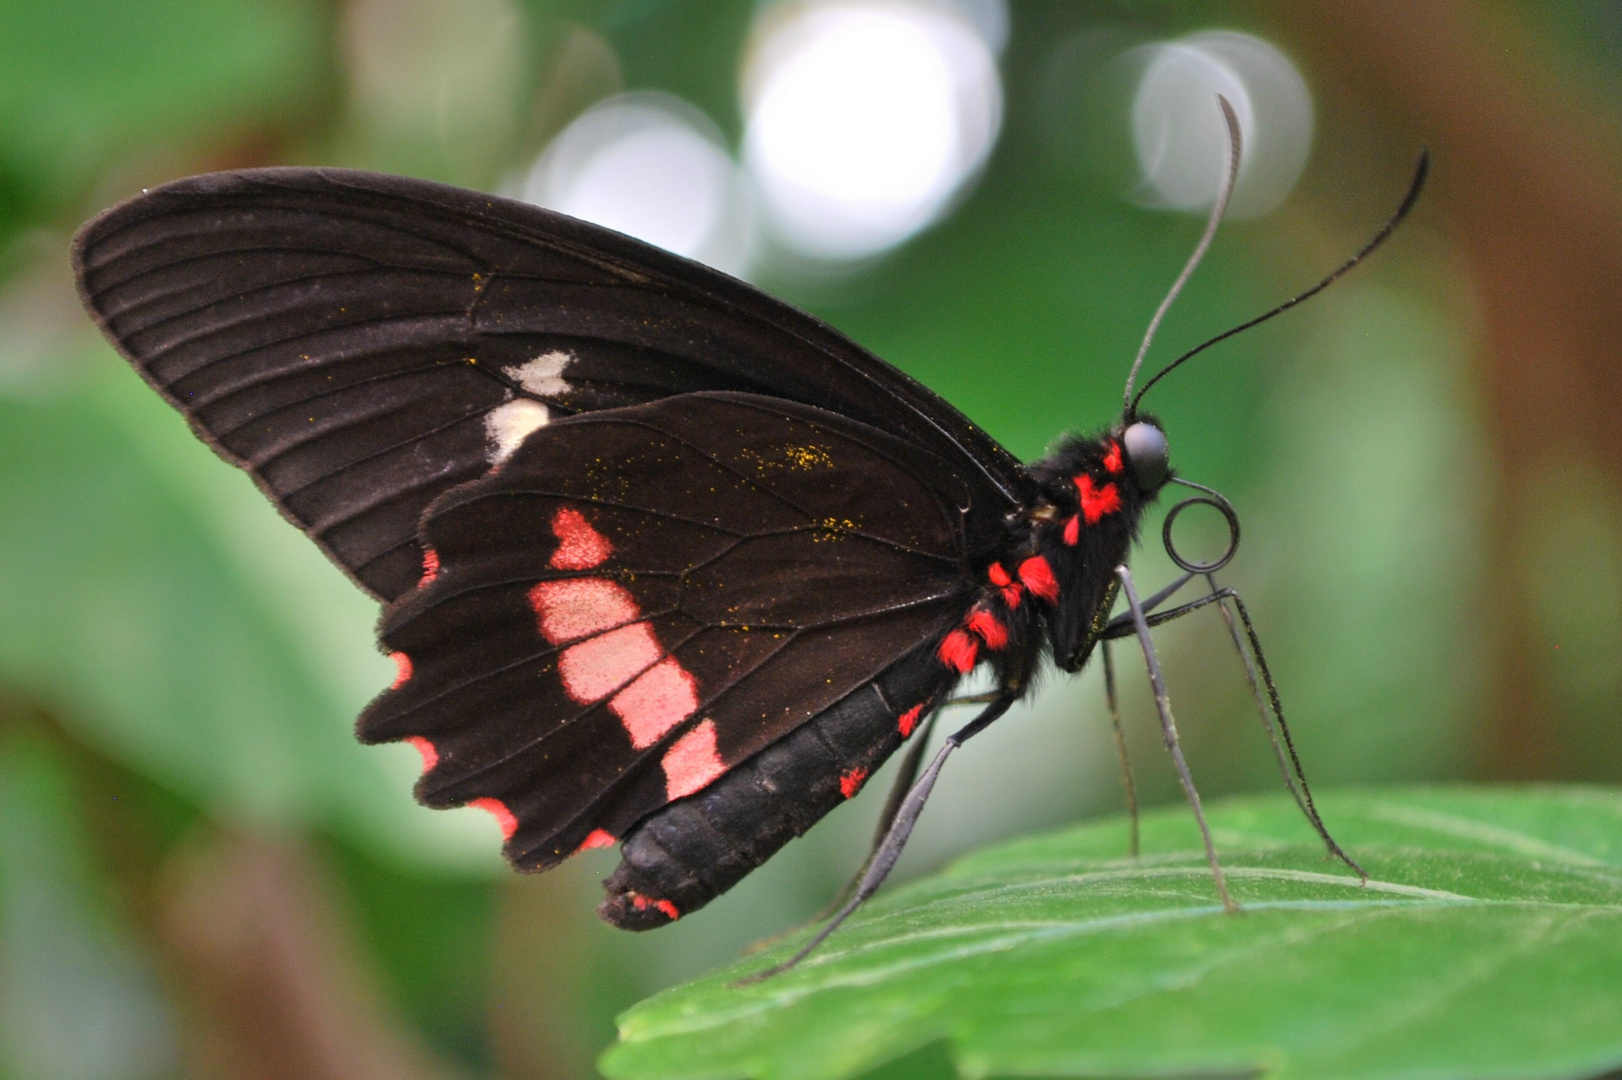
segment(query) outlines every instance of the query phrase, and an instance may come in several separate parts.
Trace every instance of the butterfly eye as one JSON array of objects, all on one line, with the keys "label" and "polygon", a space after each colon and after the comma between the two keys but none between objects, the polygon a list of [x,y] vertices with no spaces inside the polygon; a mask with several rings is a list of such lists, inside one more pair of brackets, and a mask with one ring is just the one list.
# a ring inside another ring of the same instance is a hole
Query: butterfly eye
[{"label": "butterfly eye", "polygon": [[1156,491],[1166,480],[1169,469],[1169,453],[1167,438],[1160,429],[1149,423],[1139,422],[1130,425],[1122,435],[1121,441],[1134,477],[1139,487],[1145,491]]}]

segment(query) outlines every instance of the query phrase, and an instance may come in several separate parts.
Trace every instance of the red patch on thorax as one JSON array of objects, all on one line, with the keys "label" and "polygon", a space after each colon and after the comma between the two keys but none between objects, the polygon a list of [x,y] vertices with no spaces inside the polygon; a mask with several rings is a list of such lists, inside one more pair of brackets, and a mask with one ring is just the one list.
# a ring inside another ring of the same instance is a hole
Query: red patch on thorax
[{"label": "red patch on thorax", "polygon": [[910,737],[918,722],[926,703],[920,703],[907,710],[898,719],[898,729],[903,738]]},{"label": "red patch on thorax", "polygon": [[868,770],[864,768],[854,768],[843,773],[840,778],[840,789],[842,796],[846,799],[853,797],[861,788],[868,775]]},{"label": "red patch on thorax", "polygon": [[1074,478],[1078,490],[1082,514],[1087,524],[1094,524],[1104,516],[1119,510],[1121,506],[1119,492],[1115,483],[1106,483],[1100,488],[1095,489],[1091,477],[1084,474]]},{"label": "red patch on thorax", "polygon": [[1118,443],[1112,441],[1109,450],[1102,460],[1103,465],[1107,472],[1115,475],[1122,471],[1122,456],[1121,449]]},{"label": "red patch on thorax", "polygon": [[1017,609],[1021,600],[1021,586],[1013,581],[1007,571],[999,563],[992,563],[988,569],[988,580],[1000,590],[1004,603],[1011,611]]},{"label": "red patch on thorax", "polygon": [[1063,541],[1068,546],[1074,546],[1079,542],[1080,530],[1080,515],[1073,515],[1066,521],[1063,532]]},{"label": "red patch on thorax", "polygon": [[944,665],[957,671],[961,674],[965,674],[975,666],[978,654],[978,642],[965,631],[955,628],[943,640],[938,649],[938,657]]},{"label": "red patch on thorax", "polygon": [[991,651],[998,651],[1005,647],[1008,640],[1008,631],[992,612],[979,608],[972,612],[966,623],[967,629],[977,635]]},{"label": "red patch on thorax", "polygon": [[1019,567],[1020,578],[1025,587],[1032,593],[1050,602],[1056,602],[1059,594],[1059,585],[1047,560],[1040,554],[1024,560]]},{"label": "red patch on thorax", "polygon": [[585,570],[594,568],[606,560],[613,551],[611,543],[595,529],[578,510],[566,506],[558,509],[553,517],[551,527],[560,545],[549,560],[554,569],[569,570]]}]

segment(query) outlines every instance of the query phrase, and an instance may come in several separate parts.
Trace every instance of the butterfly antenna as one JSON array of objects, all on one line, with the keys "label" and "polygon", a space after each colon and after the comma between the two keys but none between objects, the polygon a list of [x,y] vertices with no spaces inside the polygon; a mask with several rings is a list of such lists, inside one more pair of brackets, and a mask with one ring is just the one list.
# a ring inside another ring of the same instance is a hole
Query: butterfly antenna
[{"label": "butterfly antenna", "polygon": [[1242,137],[1238,119],[1229,101],[1219,93],[1217,97],[1229,138],[1228,161],[1221,186],[1202,236],[1184,267],[1164,298],[1150,321],[1126,381],[1124,401],[1129,417],[1134,410],[1133,388],[1136,377],[1160,323],[1206,253],[1229,204],[1235,186],[1242,153]]},{"label": "butterfly antenna", "polygon": [[1393,215],[1365,246],[1344,263],[1315,285],[1263,314],[1210,339],[1185,353],[1155,374],[1128,403],[1127,415],[1135,413],[1139,401],[1158,381],[1189,359],[1217,343],[1258,325],[1286,311],[1319,293],[1362,261],[1387,240],[1412,210],[1424,186],[1430,167],[1430,153],[1428,147],[1421,147],[1414,175],[1403,201]]}]

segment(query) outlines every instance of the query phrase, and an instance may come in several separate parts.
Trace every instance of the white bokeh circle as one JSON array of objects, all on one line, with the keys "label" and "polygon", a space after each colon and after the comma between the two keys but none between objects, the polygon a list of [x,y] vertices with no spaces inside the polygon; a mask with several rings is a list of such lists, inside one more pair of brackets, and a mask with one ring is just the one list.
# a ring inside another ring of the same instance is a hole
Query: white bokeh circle
[{"label": "white bokeh circle", "polygon": [[674,252],[735,273],[742,268],[743,248],[737,171],[718,129],[702,112],[678,98],[656,92],[634,92],[605,99],[584,112],[553,140],[529,172],[522,193],[526,200],[630,235]]},{"label": "white bokeh circle", "polygon": [[896,0],[831,0],[770,8],[757,27],[744,65],[743,92],[746,123],[743,157],[764,227],[773,240],[801,255],[832,261],[859,259],[894,246],[937,219],[988,157],[1001,123],[1002,95],[994,54],[983,33],[996,20],[972,19],[954,5]]},{"label": "white bokeh circle", "polygon": [[1298,180],[1311,149],[1314,123],[1312,97],[1304,80],[1289,58],[1270,43],[1251,35],[1228,31],[1211,31],[1140,47],[1132,57],[1140,73],[1131,106],[1132,137],[1141,174],[1138,196],[1144,204],[1186,211],[1203,211],[1214,200],[1226,162],[1227,138],[1215,96],[1226,95],[1238,116],[1245,145],[1238,185],[1229,212],[1235,216],[1253,216],[1268,212],[1284,200]]}]

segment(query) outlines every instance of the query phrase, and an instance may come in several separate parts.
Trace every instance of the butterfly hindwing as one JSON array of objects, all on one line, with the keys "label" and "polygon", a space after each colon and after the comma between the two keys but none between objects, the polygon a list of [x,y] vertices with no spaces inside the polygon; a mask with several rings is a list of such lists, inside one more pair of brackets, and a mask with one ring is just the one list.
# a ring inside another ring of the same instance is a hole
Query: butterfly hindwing
[{"label": "butterfly hindwing", "polygon": [[550,866],[596,835],[620,836],[658,807],[698,790],[869,682],[961,617],[971,595],[969,521],[977,510],[969,487],[939,460],[865,424],[812,407],[751,394],[688,394],[619,410],[578,415],[538,429],[501,468],[442,497],[429,511],[422,532],[432,551],[430,579],[387,609],[380,634],[410,676],[367,708],[358,725],[364,741],[417,740],[430,763],[418,793],[431,806],[483,802],[511,822],[508,855],[523,868]]},{"label": "butterfly hindwing", "polygon": [[802,401],[888,431],[936,456],[975,488],[982,510],[967,526],[983,542],[1022,494],[1028,479],[1016,460],[938,396],[813,318],[727,276],[612,232],[528,205],[421,181],[340,170],[268,169],[194,177],[153,190],[96,218],[75,239],[75,264],[86,305],[139,370],[228,459],[248,470],[282,511],[372,594],[388,601],[411,590],[420,570],[417,522],[431,500],[507,458],[532,430],[563,417],[701,391],[745,391]]}]

